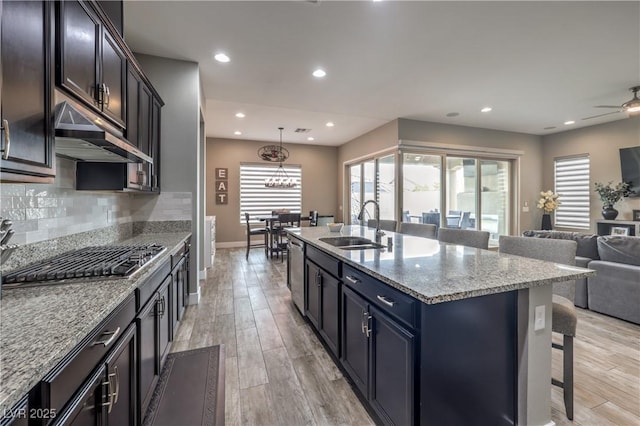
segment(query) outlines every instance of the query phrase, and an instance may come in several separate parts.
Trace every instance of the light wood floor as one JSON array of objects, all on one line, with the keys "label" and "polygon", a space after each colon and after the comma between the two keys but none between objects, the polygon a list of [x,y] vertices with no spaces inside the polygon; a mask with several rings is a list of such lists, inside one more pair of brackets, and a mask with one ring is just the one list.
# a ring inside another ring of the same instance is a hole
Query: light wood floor
[{"label": "light wood floor", "polygon": [[[225,415],[226,425],[367,425],[373,422],[310,328],[291,303],[290,293],[286,285],[286,262],[266,259],[262,250],[252,250],[247,262],[244,249],[219,249],[216,253],[214,266],[202,288],[201,304],[188,307],[171,350],[179,351],[223,343],[226,357]],[[575,340],[575,413],[573,425],[640,425],[640,326],[635,325],[579,308],[578,335]],[[561,390],[554,387],[552,391],[552,420],[559,425],[572,424],[565,416]],[[559,351],[553,350],[553,376],[561,379],[561,356]]]}]

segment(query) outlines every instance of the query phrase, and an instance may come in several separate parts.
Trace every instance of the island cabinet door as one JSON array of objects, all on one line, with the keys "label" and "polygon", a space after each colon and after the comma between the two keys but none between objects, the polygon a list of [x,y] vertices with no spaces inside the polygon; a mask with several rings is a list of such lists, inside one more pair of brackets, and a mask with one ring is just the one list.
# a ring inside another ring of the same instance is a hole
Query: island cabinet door
[{"label": "island cabinet door", "polygon": [[323,271],[321,271],[321,322],[322,326],[320,332],[325,341],[336,357],[339,357],[339,323],[340,313],[339,309],[340,295],[340,281]]},{"label": "island cabinet door", "polygon": [[120,342],[107,359],[107,380],[105,381],[107,397],[106,406],[107,423],[109,426],[126,425],[136,425],[135,401],[136,397],[136,384],[137,382],[135,373],[136,349],[136,327],[133,323],[124,334]]},{"label": "island cabinet door", "polygon": [[369,318],[368,306],[365,300],[345,286],[342,287],[342,365],[348,373],[350,377],[364,396],[368,397],[369,375],[369,343],[367,333],[367,322]]},{"label": "island cabinet door", "polygon": [[371,305],[369,309],[371,317],[369,321],[371,348],[371,382],[369,398],[372,405],[386,424],[409,425],[414,423],[415,355],[416,337]]},{"label": "island cabinet door", "polygon": [[313,263],[307,261],[306,264],[307,290],[306,288],[307,302],[306,304],[307,308],[307,316],[316,329],[320,331],[321,327],[320,305],[321,297],[322,275],[320,268]]}]

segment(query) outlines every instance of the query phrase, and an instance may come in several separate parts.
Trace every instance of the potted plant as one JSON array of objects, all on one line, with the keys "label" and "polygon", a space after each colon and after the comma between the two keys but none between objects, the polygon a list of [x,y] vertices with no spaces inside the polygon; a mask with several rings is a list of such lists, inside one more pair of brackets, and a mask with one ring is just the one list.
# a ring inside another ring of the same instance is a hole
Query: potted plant
[{"label": "potted plant", "polygon": [[629,182],[620,182],[613,186],[613,182],[609,181],[606,185],[595,181],[595,189],[603,203],[602,215],[605,220],[613,220],[617,217],[618,212],[614,207],[615,204],[623,198],[627,197],[631,194]]},{"label": "potted plant", "polygon": [[537,201],[537,207],[543,210],[542,224],[541,229],[544,230],[550,230],[552,229],[550,213],[552,213],[560,204],[559,195],[550,190],[546,191],[541,191],[540,194],[541,198]]}]

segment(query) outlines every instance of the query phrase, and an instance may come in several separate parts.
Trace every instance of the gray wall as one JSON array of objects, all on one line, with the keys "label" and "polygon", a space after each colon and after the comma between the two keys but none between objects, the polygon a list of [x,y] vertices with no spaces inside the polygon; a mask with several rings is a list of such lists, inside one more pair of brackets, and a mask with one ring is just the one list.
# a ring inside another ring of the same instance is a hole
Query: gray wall
[{"label": "gray wall", "polygon": [[[265,142],[231,139],[207,138],[206,185],[207,198],[206,203],[206,215],[216,215],[216,242],[228,245],[235,243],[244,245],[246,240],[245,225],[240,223],[239,186],[240,179],[239,168],[241,162],[262,162],[257,155],[258,150]],[[338,149],[333,147],[293,144],[282,144],[291,153],[287,163],[302,166],[302,214],[312,210],[318,210],[320,214],[337,215],[336,189],[338,185]],[[229,175],[228,184],[229,203],[225,205],[215,205],[215,181],[214,176],[215,168],[228,168]]]},{"label": "gray wall", "polygon": [[[161,115],[161,175],[160,179],[161,191],[176,192],[188,192],[192,194],[192,241],[191,272],[200,271],[200,262],[203,243],[202,233],[197,231],[203,227],[199,222],[204,220],[198,209],[199,203],[199,188],[200,150],[199,145],[200,113],[200,86],[199,67],[197,63],[164,58],[140,54],[136,54],[139,63],[165,103]],[[189,292],[193,295],[198,293],[198,274],[193,272],[190,276]]]},{"label": "gray wall", "polygon": [[[617,184],[621,179],[619,148],[631,147],[640,145],[640,117],[634,117],[546,136],[543,137],[543,178],[544,187],[553,188],[554,184],[554,158],[579,154],[588,154],[590,158],[590,169],[591,189],[595,181],[605,183],[612,181]],[[632,220],[632,209],[640,209],[640,198],[627,198],[616,204],[616,208],[619,212],[618,220]],[[595,221],[602,219],[601,211],[602,203],[598,195],[592,191],[590,199],[591,217],[591,233],[596,231]]]}]

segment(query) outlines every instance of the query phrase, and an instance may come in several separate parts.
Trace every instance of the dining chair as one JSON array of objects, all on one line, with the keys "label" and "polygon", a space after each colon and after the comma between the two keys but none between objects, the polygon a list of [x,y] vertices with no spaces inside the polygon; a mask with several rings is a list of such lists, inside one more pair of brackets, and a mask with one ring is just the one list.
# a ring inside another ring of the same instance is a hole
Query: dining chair
[{"label": "dining chair", "polygon": [[[379,229],[381,230],[393,232],[396,232],[397,226],[397,221],[395,220],[386,220],[382,219],[380,220]],[[367,227],[372,228],[376,228],[376,220],[374,219],[369,219],[367,222]]]},{"label": "dining chair", "polygon": [[[552,343],[552,348],[562,350],[563,358],[563,380],[561,381],[552,378],[552,384],[559,387],[563,390],[563,396],[566,414],[569,420],[573,420],[573,340],[576,335],[577,317],[573,302],[575,290],[575,280],[553,284],[552,309],[552,331],[563,335],[563,344]],[[577,241],[569,240],[507,236],[499,236],[499,252],[506,253],[561,264],[574,266],[577,247]],[[569,295],[569,299],[558,294]]]},{"label": "dining chair", "polygon": [[486,231],[481,231],[466,229],[443,228],[439,228],[438,233],[438,240],[441,242],[456,244],[471,247],[483,249],[488,249],[488,242],[490,235],[490,233]]},{"label": "dining chair", "polygon": [[[267,240],[268,228],[252,228],[250,224],[250,218],[249,213],[244,213],[246,225],[246,234],[247,238],[246,243],[246,259],[248,259],[250,249],[252,248],[265,247],[265,254],[267,254]],[[252,243],[251,236],[261,235],[263,238],[263,243]]]},{"label": "dining chair", "polygon": [[[438,212],[423,212],[422,215],[422,223],[427,224],[432,224],[436,226],[436,228],[440,228],[440,213]],[[436,233],[437,235],[437,230]]]},{"label": "dining chair", "polygon": [[286,230],[287,228],[300,227],[301,219],[301,213],[282,213],[278,215],[278,219],[273,223],[272,230],[273,235],[272,236],[273,245],[271,248],[272,257],[274,253],[281,258],[282,262],[284,259],[284,254],[288,252],[288,242]]},{"label": "dining chair", "polygon": [[436,239],[436,233],[437,227],[432,224],[413,223],[405,222],[401,222],[399,225],[399,233],[409,235],[422,237],[432,239]]}]

